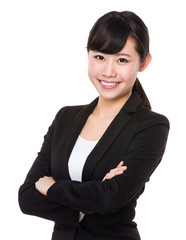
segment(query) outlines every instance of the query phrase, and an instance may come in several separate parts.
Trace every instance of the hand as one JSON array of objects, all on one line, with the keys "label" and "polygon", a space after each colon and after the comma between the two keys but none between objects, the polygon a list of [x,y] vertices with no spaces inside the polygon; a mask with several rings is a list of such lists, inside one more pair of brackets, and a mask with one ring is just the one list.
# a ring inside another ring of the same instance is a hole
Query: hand
[{"label": "hand", "polygon": [[109,173],[106,174],[102,181],[107,180],[105,179],[110,179],[116,176],[125,173],[123,172],[127,170],[127,166],[123,166],[124,162],[122,160],[115,169],[111,169]]},{"label": "hand", "polygon": [[48,189],[55,183],[55,179],[54,181],[53,177],[43,176],[45,177],[40,178],[35,184],[35,188],[42,194],[46,196],[47,194]]}]

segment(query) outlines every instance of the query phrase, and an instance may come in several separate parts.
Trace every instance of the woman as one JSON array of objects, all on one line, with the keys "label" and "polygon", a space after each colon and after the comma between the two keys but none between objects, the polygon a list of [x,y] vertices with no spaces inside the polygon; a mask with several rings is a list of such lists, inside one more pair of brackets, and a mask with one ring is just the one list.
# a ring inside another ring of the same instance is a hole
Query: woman
[{"label": "woman", "polygon": [[44,139],[44,143],[19,192],[19,203],[22,212],[55,221],[54,231],[52,239],[56,240],[63,239],[74,239],[78,240],[87,239],[101,240],[108,239],[137,240],[141,239],[134,221],[136,201],[143,191],[146,183],[162,158],[165,149],[169,128],[169,123],[166,117],[151,111],[150,104],[137,77],[138,72],[144,71],[152,59],[149,50],[149,37],[147,28],[141,19],[132,12],[125,11],[123,12],[110,12],[101,17],[95,24],[90,33],[87,46],[89,63],[88,73],[89,77],[99,94],[98,98],[88,105],[67,107],[62,108],[57,114]]}]

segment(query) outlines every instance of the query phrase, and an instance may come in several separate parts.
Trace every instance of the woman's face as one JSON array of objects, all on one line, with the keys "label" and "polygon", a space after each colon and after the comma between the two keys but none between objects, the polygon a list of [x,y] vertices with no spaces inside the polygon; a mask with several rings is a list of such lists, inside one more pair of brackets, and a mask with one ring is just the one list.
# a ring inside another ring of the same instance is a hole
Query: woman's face
[{"label": "woman's face", "polygon": [[89,61],[88,70],[88,74],[90,79],[97,90],[100,96],[101,97],[108,100],[116,100],[124,98],[128,98],[132,92],[132,88],[135,82],[138,72],[141,66],[140,57],[138,53],[135,49],[135,41],[130,37],[129,37],[123,49],[119,53],[115,54],[106,54],[96,51],[89,51],[88,56]]}]

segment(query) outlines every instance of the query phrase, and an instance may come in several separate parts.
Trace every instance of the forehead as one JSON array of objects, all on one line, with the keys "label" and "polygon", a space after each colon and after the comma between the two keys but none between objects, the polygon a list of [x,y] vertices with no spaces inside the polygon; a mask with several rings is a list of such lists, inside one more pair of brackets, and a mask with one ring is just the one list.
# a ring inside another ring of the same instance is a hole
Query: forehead
[{"label": "forehead", "polygon": [[133,55],[139,55],[137,51],[136,50],[136,44],[135,40],[131,37],[128,37],[127,41],[126,42],[126,43],[123,48],[118,54],[122,53],[123,52],[127,54],[128,53],[132,54]]}]

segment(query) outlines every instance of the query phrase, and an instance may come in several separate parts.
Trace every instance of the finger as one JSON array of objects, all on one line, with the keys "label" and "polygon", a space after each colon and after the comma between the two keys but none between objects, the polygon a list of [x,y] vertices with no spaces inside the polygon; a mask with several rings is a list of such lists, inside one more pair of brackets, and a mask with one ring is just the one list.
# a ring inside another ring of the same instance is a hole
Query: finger
[{"label": "finger", "polygon": [[123,166],[124,162],[125,161],[121,161],[117,166],[116,168],[110,170],[110,172],[112,172],[116,170],[122,168],[120,167],[125,167]]},{"label": "finger", "polygon": [[117,170],[110,173],[111,174],[116,176],[124,173],[127,169],[126,165],[125,167],[123,167],[119,169],[117,169]]},{"label": "finger", "polygon": [[116,167],[115,169],[111,169],[109,173],[113,173],[113,172],[117,171]]},{"label": "finger", "polygon": [[117,170],[119,171],[115,172],[115,175],[118,175],[123,174],[126,169],[124,170],[125,169],[120,169],[122,170]]},{"label": "finger", "polygon": [[123,166],[122,169],[124,171],[128,170],[127,169],[127,166]]},{"label": "finger", "polygon": [[111,169],[110,172],[111,173],[119,171],[122,171],[120,170],[125,171],[127,168],[127,166],[121,166],[123,167],[118,167],[114,169]]},{"label": "finger", "polygon": [[103,181],[107,179],[111,179],[116,176],[119,175],[123,174],[125,170],[126,171],[127,170],[127,166],[122,166],[124,167],[120,167],[119,169],[113,169],[108,173],[106,174],[103,180]]},{"label": "finger", "polygon": [[117,172],[116,175],[124,174],[123,173],[123,171],[121,170]]},{"label": "finger", "polygon": [[115,172],[115,175],[121,174],[125,172],[126,171],[126,167],[125,169],[121,169]]},{"label": "finger", "polygon": [[124,161],[121,161],[116,168],[121,167],[124,163]]}]

